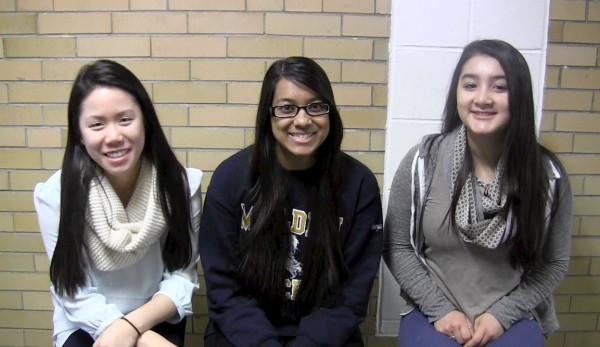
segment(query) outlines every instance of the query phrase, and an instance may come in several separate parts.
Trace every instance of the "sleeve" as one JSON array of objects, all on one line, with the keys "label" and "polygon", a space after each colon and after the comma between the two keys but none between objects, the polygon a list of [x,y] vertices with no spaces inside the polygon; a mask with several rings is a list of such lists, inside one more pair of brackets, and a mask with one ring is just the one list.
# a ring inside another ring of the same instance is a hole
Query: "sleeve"
[{"label": "sleeve", "polygon": [[237,170],[226,167],[222,164],[214,173],[206,195],[200,230],[200,249],[201,259],[207,291],[209,317],[217,326],[230,343],[236,346],[281,346],[277,339],[276,331],[255,299],[241,294],[236,279],[237,266],[240,262],[239,255],[239,234],[241,219],[241,214],[235,212],[241,209],[241,196],[235,196],[234,190],[239,188],[243,181]]},{"label": "sleeve", "polygon": [[562,179],[557,179],[558,199],[558,206],[548,225],[547,236],[544,248],[544,264],[530,272],[515,289],[492,305],[487,311],[491,314],[507,329],[550,296],[563,279],[568,269],[570,251],[572,227],[572,196],[569,182],[565,175]]},{"label": "sleeve", "polygon": [[[54,304],[59,312],[55,312],[55,333],[72,328],[82,328],[96,339],[108,325],[123,315],[114,304],[107,304],[105,297],[97,292],[96,288],[88,284],[77,292],[72,299],[59,296],[55,291],[53,285],[50,289]],[[47,255],[51,260],[57,241],[60,216],[60,172],[56,172],[47,182],[36,185],[34,192],[34,203],[38,218],[41,234]]]},{"label": "sleeve", "polygon": [[192,246],[192,260],[186,269],[173,272],[165,272],[162,280],[159,284],[158,291],[154,296],[161,294],[170,298],[175,305],[177,310],[177,315],[166,321],[172,324],[177,323],[187,316],[192,314],[192,293],[200,287],[198,283],[197,264],[199,260],[198,245],[200,220],[202,205],[201,181],[203,173],[199,170],[195,169],[187,169],[188,182],[190,191],[190,213],[192,225],[191,235],[190,235]]},{"label": "sleeve", "polygon": [[401,288],[401,292],[413,303],[417,305],[420,311],[426,316],[430,322],[435,322],[456,308],[439,288],[431,277],[426,267],[417,254],[411,242],[411,225],[413,217],[413,199],[417,198],[413,196],[412,171],[413,163],[418,147],[414,147],[403,159],[397,170],[392,183],[384,228],[384,236],[383,257],[385,262]]},{"label": "sleeve", "polygon": [[373,174],[369,170],[355,194],[344,201],[345,204],[352,204],[351,208],[345,207],[355,215],[347,219],[351,224],[348,235],[344,237],[343,252],[349,272],[348,280],[342,284],[341,297],[337,304],[329,308],[319,308],[313,313],[301,319],[297,332],[297,337],[291,345],[296,346],[329,346],[342,345],[365,318],[374,279],[380,266],[382,247],[382,208],[378,184]]}]

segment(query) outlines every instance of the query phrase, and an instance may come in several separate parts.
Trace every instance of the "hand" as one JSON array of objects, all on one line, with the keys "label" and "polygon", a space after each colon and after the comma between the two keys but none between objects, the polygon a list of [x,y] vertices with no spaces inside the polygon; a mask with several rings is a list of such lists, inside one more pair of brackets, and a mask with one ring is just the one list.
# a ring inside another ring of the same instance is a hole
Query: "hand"
[{"label": "hand", "polygon": [[470,322],[466,315],[459,311],[455,310],[450,312],[440,319],[434,323],[434,326],[437,331],[450,337],[455,339],[457,343],[463,345],[467,341],[471,339],[473,333]]},{"label": "hand", "polygon": [[117,319],[106,328],[95,342],[92,347],[131,347],[135,346],[138,339],[137,331],[128,323],[121,319]]},{"label": "hand", "polygon": [[474,326],[474,332],[472,338],[463,347],[478,347],[486,345],[489,342],[497,339],[504,333],[504,329],[500,322],[492,315],[488,313],[484,313],[475,319]]},{"label": "hand", "polygon": [[137,342],[136,347],[177,347],[159,334],[151,330],[147,330],[149,331],[144,332]]}]

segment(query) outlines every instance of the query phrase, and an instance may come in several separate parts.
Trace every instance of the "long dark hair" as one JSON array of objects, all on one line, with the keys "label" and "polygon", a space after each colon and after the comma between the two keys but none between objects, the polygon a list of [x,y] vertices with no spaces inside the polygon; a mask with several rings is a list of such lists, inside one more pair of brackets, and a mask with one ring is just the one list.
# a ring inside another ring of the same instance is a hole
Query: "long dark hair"
[{"label": "long dark hair", "polygon": [[145,145],[142,154],[156,166],[161,207],[168,227],[166,242],[162,252],[166,268],[170,271],[186,267],[191,261],[191,240],[190,236],[191,224],[189,206],[189,191],[185,169],[177,160],[166,139],[149,96],[142,84],[136,76],[122,65],[109,60],[98,60],[92,64],[83,66],[76,77],[70,95],[68,106],[68,134],[61,175],[61,202],[58,238],[50,266],[50,278],[59,295],[73,296],[79,288],[85,285],[88,262],[85,252],[84,223],[90,182],[95,174],[97,165],[88,154],[82,142],[82,136],[79,126],[79,119],[82,103],[93,90],[101,87],[118,88],[130,94],[136,101],[142,112],[145,132]]},{"label": "long dark hair", "polygon": [[274,62],[268,70],[263,81],[257,114],[255,138],[250,167],[252,186],[248,198],[253,204],[251,229],[242,242],[242,260],[239,270],[240,281],[248,291],[262,302],[281,303],[285,301],[284,279],[288,276],[286,266],[291,238],[283,207],[286,196],[285,173],[278,160],[276,153],[277,142],[272,132],[270,111],[277,83],[282,79],[293,81],[309,88],[330,106],[329,118],[330,128],[328,136],[317,150],[316,163],[317,196],[311,209],[310,233],[308,238],[306,255],[303,278],[297,296],[298,307],[306,311],[328,303],[338,290],[341,283],[347,276],[347,269],[342,253],[339,236],[339,217],[341,202],[339,189],[340,179],[340,148],[343,135],[342,121],[336,106],[330,82],[322,68],[313,60],[303,57],[292,57]]},{"label": "long dark hair", "polygon": [[[462,125],[457,109],[457,88],[463,67],[469,59],[475,56],[488,56],[497,60],[504,71],[508,90],[510,118],[505,136],[503,153],[506,157],[506,167],[503,185],[507,193],[507,205],[512,207],[513,213],[511,226],[516,228],[517,233],[510,253],[512,266],[520,265],[526,272],[543,262],[543,246],[546,222],[546,207],[549,199],[553,199],[552,212],[556,209],[558,191],[554,197],[549,196],[548,185],[548,161],[543,159],[546,154],[563,171],[557,158],[539,143],[536,136],[534,106],[531,77],[527,63],[519,51],[508,43],[498,40],[479,40],[472,42],[465,47],[454,71],[445,105],[442,134],[447,134]],[[468,150],[458,176],[457,187],[452,198],[451,213],[454,217],[459,195],[468,175],[473,169],[473,160]]]}]

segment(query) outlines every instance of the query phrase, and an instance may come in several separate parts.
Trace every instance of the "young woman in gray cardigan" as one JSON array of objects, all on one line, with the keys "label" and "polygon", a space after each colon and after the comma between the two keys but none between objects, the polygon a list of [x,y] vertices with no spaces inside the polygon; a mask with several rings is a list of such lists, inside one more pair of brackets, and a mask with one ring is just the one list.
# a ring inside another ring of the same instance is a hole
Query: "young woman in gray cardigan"
[{"label": "young woman in gray cardigan", "polygon": [[466,46],[455,69],[446,103],[442,133],[428,136],[404,157],[394,177],[385,221],[384,260],[400,285],[402,295],[405,300],[399,334],[399,346],[544,346],[544,337],[558,329],[552,293],[567,272],[569,256],[572,219],[572,198],[568,178],[556,157],[537,142],[535,126],[531,80],[526,61],[514,47],[499,40],[481,40]]}]

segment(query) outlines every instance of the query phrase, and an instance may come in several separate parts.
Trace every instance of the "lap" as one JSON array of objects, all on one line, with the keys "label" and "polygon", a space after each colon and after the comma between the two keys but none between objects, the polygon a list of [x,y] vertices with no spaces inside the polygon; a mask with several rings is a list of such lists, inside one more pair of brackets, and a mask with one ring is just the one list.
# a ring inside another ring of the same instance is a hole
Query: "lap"
[{"label": "lap", "polygon": [[[234,347],[225,337],[219,329],[215,326],[214,332],[206,336],[204,342],[204,347]],[[364,346],[361,335],[353,334],[341,347],[362,347]],[[284,346],[288,343],[292,341],[294,337],[280,336],[278,341]]]},{"label": "lap", "polygon": [[[177,346],[183,346],[185,334],[186,318],[176,324],[172,324],[164,322],[150,329],[159,334],[169,341]],[[93,338],[88,333],[81,329],[79,329],[69,336],[63,345],[63,347],[92,347],[94,343]]]},{"label": "lap", "polygon": [[415,309],[408,314],[402,317],[400,324],[398,339],[398,347],[421,347],[425,346],[448,347],[460,347],[461,345],[446,335],[442,334],[435,330],[435,327],[428,320],[418,309]]},{"label": "lap", "polygon": [[511,347],[516,346],[539,347],[544,347],[545,339],[539,326],[535,319],[521,319],[514,324],[498,339],[487,344],[488,347]]},{"label": "lap", "polygon": [[[398,337],[398,347],[419,347],[428,346],[451,347],[457,347],[462,346],[445,335],[437,331],[433,325],[428,320],[418,309],[414,309],[412,312],[402,317]],[[500,338],[487,344],[486,347],[515,347],[519,346],[536,347],[544,347],[544,337],[538,323],[533,319],[522,319],[513,324]]]}]

